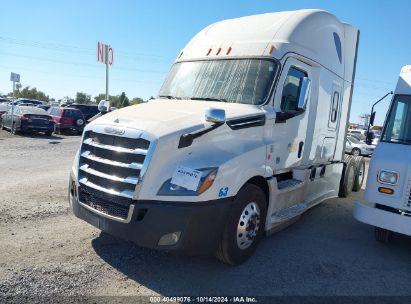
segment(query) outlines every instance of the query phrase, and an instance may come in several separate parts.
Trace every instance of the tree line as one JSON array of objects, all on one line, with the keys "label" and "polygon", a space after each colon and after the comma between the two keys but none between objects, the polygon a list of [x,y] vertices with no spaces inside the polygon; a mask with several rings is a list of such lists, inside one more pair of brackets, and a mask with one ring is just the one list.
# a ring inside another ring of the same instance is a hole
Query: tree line
[{"label": "tree line", "polygon": [[[21,84],[16,84],[16,89],[14,95],[17,98],[21,98],[34,99],[46,102],[55,101],[49,97],[49,95],[41,91],[36,88],[31,88],[29,85],[23,88]],[[130,99],[124,91],[119,95],[110,95],[110,100],[113,107],[120,108],[145,102],[141,97],[135,97]],[[73,99],[75,103],[84,104],[92,104],[100,102],[101,100],[105,99],[105,94],[101,93],[94,97],[94,101],[91,96],[93,95],[82,92],[77,92],[75,98],[65,97],[68,98]],[[8,96],[13,96],[13,92],[9,92]]]}]

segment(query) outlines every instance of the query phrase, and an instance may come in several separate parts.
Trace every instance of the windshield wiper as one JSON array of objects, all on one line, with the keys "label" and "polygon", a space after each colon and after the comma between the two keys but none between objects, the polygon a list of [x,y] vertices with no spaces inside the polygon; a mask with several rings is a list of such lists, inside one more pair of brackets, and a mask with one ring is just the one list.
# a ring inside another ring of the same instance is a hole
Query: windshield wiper
[{"label": "windshield wiper", "polygon": [[159,95],[160,98],[163,98],[172,99],[178,100],[182,99],[180,97],[176,97],[171,95]]},{"label": "windshield wiper", "polygon": [[193,100],[201,100],[210,101],[225,102],[229,102],[225,99],[216,98],[204,97],[191,97],[188,99]]}]

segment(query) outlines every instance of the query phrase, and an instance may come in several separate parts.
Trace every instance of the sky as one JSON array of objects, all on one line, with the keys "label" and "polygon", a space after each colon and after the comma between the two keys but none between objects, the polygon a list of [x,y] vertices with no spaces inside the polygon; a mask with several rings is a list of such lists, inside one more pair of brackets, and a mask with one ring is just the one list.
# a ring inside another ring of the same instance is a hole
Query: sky
[{"label": "sky", "polygon": [[[105,65],[97,62],[96,47],[98,41],[112,45],[114,52],[114,63],[110,68],[110,95],[118,95],[124,92],[130,97],[141,97],[145,99],[157,95],[163,81],[176,57],[190,39],[200,30],[211,23],[224,19],[269,12],[310,8],[324,9],[361,30],[356,77],[350,121],[360,122],[359,114],[369,113],[373,103],[395,87],[401,66],[410,64],[411,36],[409,29],[409,13],[411,9],[411,2],[406,0],[332,1],[296,0],[292,1],[262,0],[237,0],[229,1],[217,0],[199,1],[191,0],[121,1],[91,0],[85,1],[19,0],[18,3],[11,1],[2,1],[2,15],[0,19],[0,95],[12,92],[11,72],[20,73],[22,86],[35,87],[58,100],[66,96],[75,97],[76,92],[84,92],[93,96],[105,92]],[[377,106],[376,124],[382,124],[391,98],[387,98]]]}]

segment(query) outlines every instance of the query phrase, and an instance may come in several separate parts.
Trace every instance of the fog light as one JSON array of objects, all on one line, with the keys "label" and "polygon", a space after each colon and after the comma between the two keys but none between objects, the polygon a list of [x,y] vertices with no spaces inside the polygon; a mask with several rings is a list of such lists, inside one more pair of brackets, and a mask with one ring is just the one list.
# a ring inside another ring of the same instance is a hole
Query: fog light
[{"label": "fog light", "polygon": [[163,235],[160,239],[158,243],[158,246],[166,246],[175,245],[178,241],[180,237],[181,233],[182,232],[173,232],[175,233],[171,233]]}]

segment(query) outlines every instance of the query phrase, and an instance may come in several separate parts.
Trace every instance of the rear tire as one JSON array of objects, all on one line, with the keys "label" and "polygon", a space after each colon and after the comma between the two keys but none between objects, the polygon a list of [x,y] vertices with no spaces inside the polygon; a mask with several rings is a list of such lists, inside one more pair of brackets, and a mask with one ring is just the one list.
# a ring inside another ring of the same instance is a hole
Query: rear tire
[{"label": "rear tire", "polygon": [[235,198],[235,202],[229,210],[229,216],[223,231],[219,247],[216,255],[222,262],[233,265],[237,265],[242,263],[248,259],[254,252],[263,235],[264,231],[267,208],[265,194],[261,188],[251,183],[246,183]]},{"label": "rear tire", "polygon": [[352,191],[357,192],[361,190],[365,177],[365,162],[363,157],[361,156],[356,156],[355,158],[354,156],[355,170],[355,174],[353,187]]},{"label": "rear tire", "polygon": [[354,158],[346,154],[344,162],[344,167],[340,183],[339,196],[344,198],[348,197],[351,193],[353,189],[355,177],[355,167]]},{"label": "rear tire", "polygon": [[375,239],[379,242],[383,243],[387,243],[391,241],[393,236],[393,232],[389,230],[378,227],[375,227],[374,231]]}]

